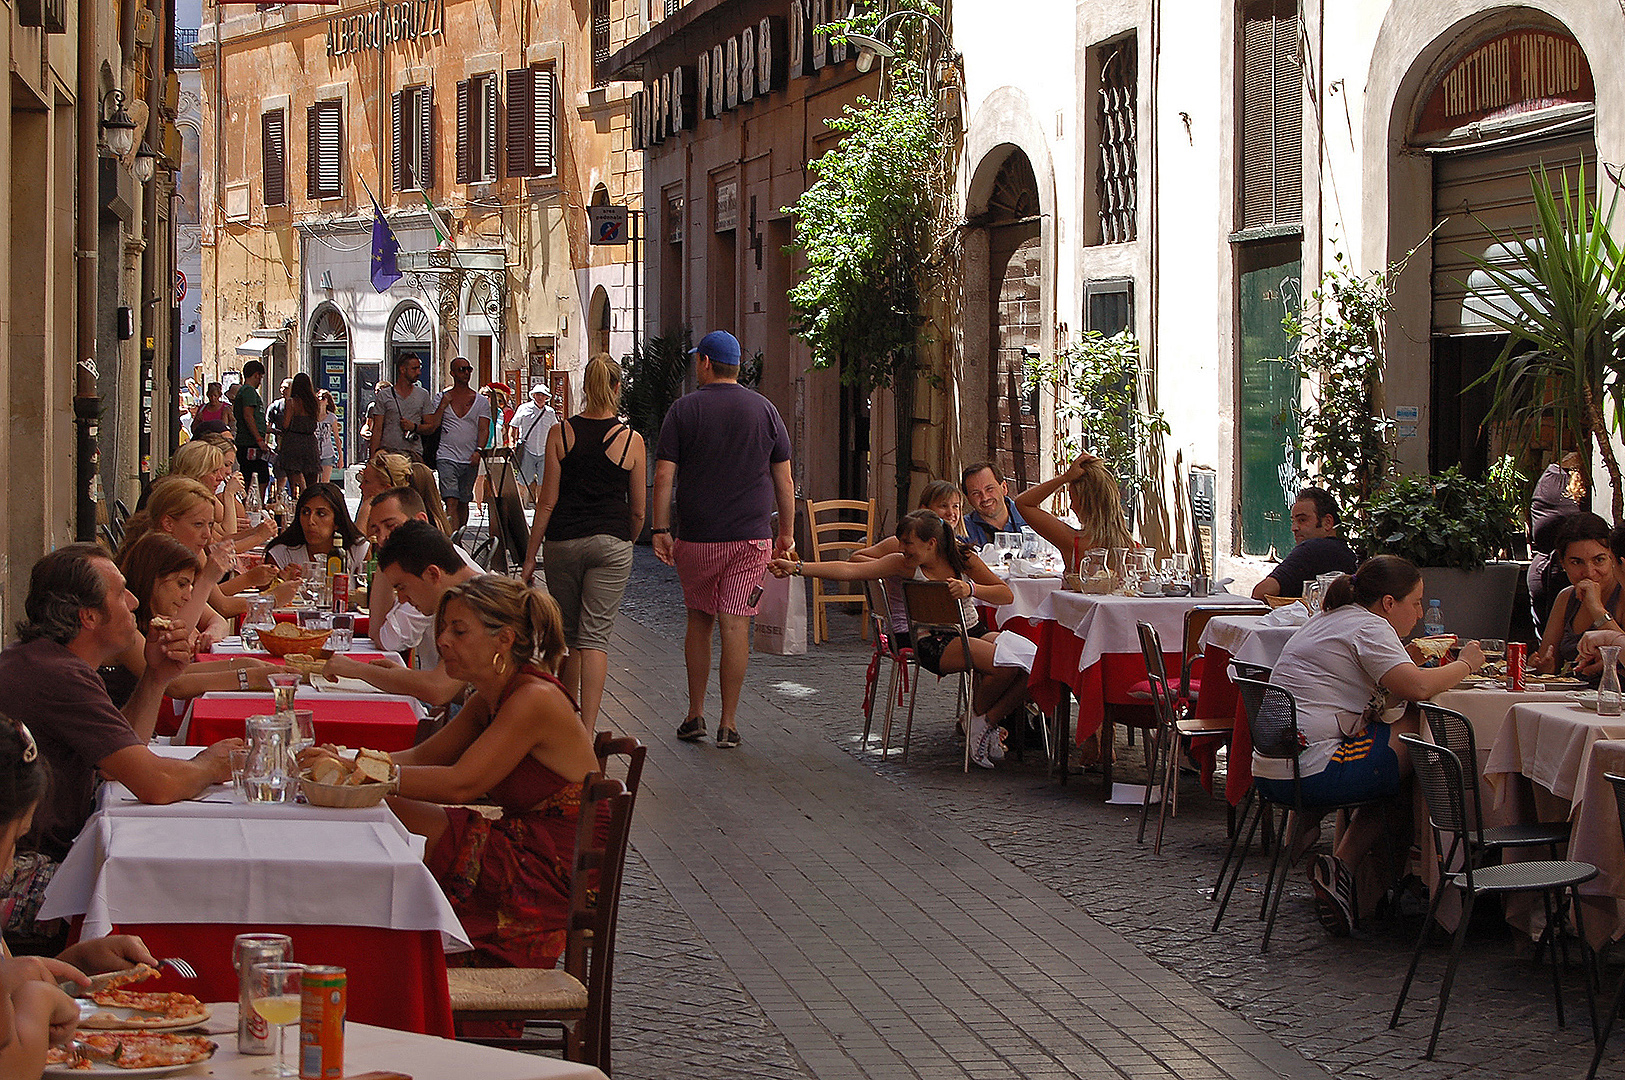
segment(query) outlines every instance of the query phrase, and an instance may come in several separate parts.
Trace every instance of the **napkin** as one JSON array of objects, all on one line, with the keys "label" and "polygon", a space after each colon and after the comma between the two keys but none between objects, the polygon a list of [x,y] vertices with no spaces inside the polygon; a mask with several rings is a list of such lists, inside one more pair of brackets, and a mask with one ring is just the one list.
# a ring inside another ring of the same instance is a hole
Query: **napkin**
[{"label": "napkin", "polygon": [[1287,626],[1300,626],[1307,622],[1310,616],[1306,607],[1300,603],[1292,603],[1275,609],[1260,619],[1260,625],[1276,627]]}]

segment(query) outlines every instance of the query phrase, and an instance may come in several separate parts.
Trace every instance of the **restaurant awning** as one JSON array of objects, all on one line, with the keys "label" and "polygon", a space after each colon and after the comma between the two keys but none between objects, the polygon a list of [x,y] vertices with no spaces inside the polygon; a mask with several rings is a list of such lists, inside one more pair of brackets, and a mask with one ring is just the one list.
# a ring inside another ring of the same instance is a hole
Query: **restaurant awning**
[{"label": "restaurant awning", "polygon": [[278,339],[274,337],[253,336],[236,346],[235,352],[239,355],[255,356],[262,357],[275,345]]}]

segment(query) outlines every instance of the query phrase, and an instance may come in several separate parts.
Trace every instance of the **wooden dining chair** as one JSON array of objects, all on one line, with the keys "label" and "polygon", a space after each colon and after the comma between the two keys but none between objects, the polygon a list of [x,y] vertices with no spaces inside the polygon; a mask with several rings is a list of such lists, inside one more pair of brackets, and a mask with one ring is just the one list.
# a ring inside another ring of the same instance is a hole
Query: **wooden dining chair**
[{"label": "wooden dining chair", "polygon": [[[810,550],[806,557],[813,562],[844,561],[854,552],[873,545],[877,501],[839,500],[814,501],[810,499],[805,501]],[[813,640],[816,645],[829,639],[827,609],[830,604],[858,604],[867,612],[868,602],[865,592],[826,591],[833,584],[813,576]],[[861,625],[861,633],[867,639],[868,627],[866,619]]]},{"label": "wooden dining chair", "polygon": [[1450,956],[1441,981],[1434,1023],[1424,1058],[1432,1060],[1475,904],[1482,895],[1495,898],[1521,892],[1540,892],[1545,908],[1546,921],[1535,955],[1550,945],[1553,965],[1553,990],[1558,1026],[1565,1026],[1562,996],[1562,969],[1568,962],[1564,931],[1567,913],[1572,911],[1585,967],[1584,981],[1594,1038],[1602,1041],[1593,989],[1596,976],[1595,956],[1584,933],[1583,909],[1577,887],[1598,876],[1598,868],[1588,863],[1560,859],[1478,866],[1471,853],[1484,847],[1475,818],[1467,811],[1463,761],[1450,750],[1408,734],[1401,734],[1427,805],[1437,861],[1439,884],[1418,939],[1388,1027],[1396,1028],[1445,891],[1450,888],[1461,890],[1463,907],[1452,940]]},{"label": "wooden dining chair", "polygon": [[1201,670],[1197,663],[1203,659],[1201,640],[1211,619],[1221,616],[1263,616],[1270,610],[1266,605],[1195,605],[1184,613],[1180,679],[1177,687],[1178,699],[1186,704],[1187,711],[1193,710],[1200,692]]},{"label": "wooden dining chair", "polygon": [[[901,583],[910,626],[911,641],[917,644],[926,635],[942,632],[958,635],[967,660],[970,656],[967,627],[964,622],[960,601],[953,596],[947,582],[904,579]],[[910,746],[912,727],[920,679],[917,669],[910,693],[903,743],[903,761],[907,761]],[[967,669],[959,674],[961,702],[968,698],[971,673],[968,662]],[[970,758],[970,726],[966,723],[963,770],[968,773]]]},{"label": "wooden dining chair", "polygon": [[447,973],[454,1021],[513,1021],[557,1025],[561,1034],[555,1038],[524,1036],[509,1038],[459,1036],[459,1040],[510,1049],[559,1049],[565,1058],[610,1072],[610,1009],[617,914],[634,796],[620,780],[593,773],[583,782],[563,961],[557,968],[452,968]]}]

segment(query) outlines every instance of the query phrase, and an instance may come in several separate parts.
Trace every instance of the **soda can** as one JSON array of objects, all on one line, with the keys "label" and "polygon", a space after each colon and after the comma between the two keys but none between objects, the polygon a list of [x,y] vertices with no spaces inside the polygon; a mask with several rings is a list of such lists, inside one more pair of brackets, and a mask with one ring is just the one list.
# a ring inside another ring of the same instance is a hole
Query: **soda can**
[{"label": "soda can", "polygon": [[1509,641],[1506,647],[1506,687],[1508,691],[1521,692],[1526,689],[1525,670],[1527,645],[1523,642]]},{"label": "soda can", "polygon": [[334,611],[341,612],[349,612],[350,576],[346,573],[341,573],[334,576],[332,580],[332,598]]},{"label": "soda can", "polygon": [[292,958],[291,937],[279,934],[246,934],[235,937],[232,963],[239,976],[239,1002],[238,1041],[240,1054],[270,1055],[276,1051],[270,1025],[251,1007],[249,978],[252,967],[256,964],[289,962]]},{"label": "soda can", "polygon": [[307,966],[302,976],[299,1077],[303,1080],[339,1080],[343,1075],[343,1049],[347,999],[347,974],[345,968],[336,966]]}]

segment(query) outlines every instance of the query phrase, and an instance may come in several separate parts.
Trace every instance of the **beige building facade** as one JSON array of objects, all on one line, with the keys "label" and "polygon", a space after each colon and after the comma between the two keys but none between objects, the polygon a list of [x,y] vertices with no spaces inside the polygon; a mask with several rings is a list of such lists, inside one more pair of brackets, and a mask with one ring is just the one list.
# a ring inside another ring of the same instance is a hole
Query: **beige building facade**
[{"label": "beige building facade", "polygon": [[[593,59],[636,22],[636,4],[491,5],[477,0],[403,0],[387,4],[291,5],[266,10],[206,5],[197,48],[205,91],[202,156],[203,369],[230,381],[250,356],[263,357],[273,380],[306,370],[340,402],[349,463],[361,445],[361,421],[374,388],[408,352],[421,357],[430,390],[449,384],[449,360],[461,354],[474,363],[477,385],[499,381],[517,389],[543,380],[553,386],[556,406],[575,404],[581,367],[592,353],[627,354],[634,344],[636,292],[630,247],[589,244],[588,205],[640,207],[641,160],[630,147],[628,95],[595,80]],[[400,278],[380,291],[373,282],[374,200],[398,241]]]}]

